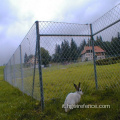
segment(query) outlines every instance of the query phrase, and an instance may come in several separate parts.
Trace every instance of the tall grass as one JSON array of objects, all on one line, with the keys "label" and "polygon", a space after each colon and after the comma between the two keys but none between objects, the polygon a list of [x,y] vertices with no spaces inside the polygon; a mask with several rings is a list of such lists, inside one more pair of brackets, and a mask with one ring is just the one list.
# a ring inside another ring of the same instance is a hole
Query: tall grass
[{"label": "tall grass", "polygon": [[[83,64],[79,63],[68,65],[62,65],[58,67],[52,66],[54,67],[43,69],[43,80],[44,90],[45,100],[50,99],[57,98],[57,97],[61,99],[61,98],[65,98],[66,94],[70,92],[74,92],[75,90],[73,84],[74,83],[78,84],[78,82],[81,82],[81,87],[84,93],[85,92],[92,91],[96,89],[95,87],[95,83],[94,72],[93,64],[88,62]],[[119,64],[101,66],[97,66],[97,75],[98,85],[98,89],[101,90],[105,89],[107,87],[111,87],[113,90],[116,84],[116,89],[118,88],[119,90],[120,80],[120,64],[118,63]]]},{"label": "tall grass", "polygon": [[[35,100],[31,103],[31,98],[25,95],[23,97],[22,93],[18,90],[12,87],[7,83],[3,81],[0,87],[1,87],[0,101],[4,101],[3,104],[4,105],[3,110],[0,114],[3,114],[1,118],[2,119],[7,118],[5,119],[10,119],[12,120],[12,118],[19,119],[37,119],[35,120],[47,119],[60,120],[65,119],[74,120],[78,119],[79,120],[102,120],[100,119],[109,120],[119,120],[120,118],[120,92],[119,88],[120,84],[120,63],[116,64],[100,66],[97,66],[97,68],[98,90],[95,89],[94,74],[94,70],[93,65],[92,63],[87,63],[87,62],[83,64],[79,63],[67,65],[53,65],[52,67],[48,68],[43,68],[43,80],[44,96],[45,108],[43,112],[42,112],[40,108],[42,106]],[[81,87],[84,93],[79,104],[82,105],[84,104],[89,105],[110,105],[110,108],[89,108],[74,109],[69,112],[70,113],[65,113],[63,108],[62,107],[62,103],[63,105],[66,95],[70,92],[74,92],[75,90],[73,84],[74,83],[78,84],[79,80],[81,83]],[[39,80],[38,71],[36,71],[36,75],[34,91],[34,96],[38,99],[40,99],[40,95]],[[31,92],[32,88],[27,86],[29,85],[32,86],[32,76],[30,76],[24,79],[24,88],[27,92]],[[5,97],[4,93],[8,93]],[[4,85],[4,90],[2,91],[3,87]],[[0,109],[2,109],[2,105],[0,106],[1,108]],[[7,112],[7,108],[9,108],[8,110]],[[10,100],[8,98],[9,96]],[[8,104],[5,103],[7,102]],[[14,107],[9,107],[12,106]]]}]

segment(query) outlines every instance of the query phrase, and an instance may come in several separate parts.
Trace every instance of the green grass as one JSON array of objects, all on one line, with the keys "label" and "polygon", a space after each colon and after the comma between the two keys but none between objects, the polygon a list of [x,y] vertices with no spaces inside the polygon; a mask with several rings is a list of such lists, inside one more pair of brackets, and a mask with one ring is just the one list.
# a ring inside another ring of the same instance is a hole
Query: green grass
[{"label": "green grass", "polygon": [[38,101],[34,99],[31,99],[31,97],[24,94],[16,88],[13,87],[8,83],[4,81],[3,71],[4,67],[0,67],[0,120],[27,120],[25,119],[30,120],[36,120],[40,118],[43,114],[40,109],[40,106]]},{"label": "green grass", "polygon": [[[14,88],[3,80],[3,68],[0,68],[0,74],[2,75],[0,83],[0,116],[0,120],[8,119],[13,120],[13,119],[18,120],[24,119],[25,120],[42,120],[40,119],[49,120],[51,119],[56,120],[61,120],[65,119],[74,120],[102,120],[100,119],[109,120],[119,120],[120,118],[120,89],[119,91],[120,85],[120,64],[107,65],[101,66],[97,66],[98,89],[98,90],[95,89],[94,74],[94,70],[93,66],[90,62],[86,62],[84,63],[79,63],[67,65],[53,65],[49,68],[43,69],[43,80],[44,90],[45,108],[43,112],[41,111],[39,102],[35,100],[34,99],[31,103],[31,97],[22,94],[18,89]],[[82,105],[84,104],[89,105],[110,105],[110,108],[88,108],[74,109],[69,112],[70,113],[65,113],[63,108],[62,107],[62,103],[63,105],[66,95],[70,92],[74,92],[75,90],[73,84],[73,83],[77,83],[80,81],[81,83],[81,87],[84,93],[79,104]],[[34,96],[40,99],[39,90],[40,90],[39,85],[38,75],[38,71],[36,71],[35,87]],[[32,87],[32,76],[30,76],[24,79],[24,88],[27,92],[31,92],[30,86],[28,89],[28,82]]]},{"label": "green grass", "polygon": [[[94,73],[94,69],[93,64],[89,62],[84,62],[86,63],[79,63],[67,65],[60,65],[58,66],[56,65],[49,68],[43,69],[43,78],[44,92],[45,100],[48,100],[56,98],[63,99],[65,99],[66,95],[70,92],[74,92],[75,90],[73,84],[74,83],[78,84],[78,82],[81,82],[81,87],[84,93],[92,92],[95,88]],[[111,65],[97,66],[97,70],[98,88],[99,90],[103,90],[107,87],[111,87],[113,89],[119,90],[120,80],[120,65],[119,63],[117,64]],[[39,84],[38,75],[36,75],[36,79],[35,88],[36,90],[35,92],[36,94],[39,88]],[[31,80],[32,82],[32,79]]]}]

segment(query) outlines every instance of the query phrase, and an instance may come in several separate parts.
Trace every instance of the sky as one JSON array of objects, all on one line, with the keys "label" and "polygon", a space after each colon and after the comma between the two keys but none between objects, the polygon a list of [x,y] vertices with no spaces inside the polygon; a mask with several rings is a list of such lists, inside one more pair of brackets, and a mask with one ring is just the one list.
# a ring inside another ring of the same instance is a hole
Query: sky
[{"label": "sky", "polygon": [[0,0],[0,66],[7,63],[10,58],[18,47],[29,30],[36,20],[37,21],[47,21],[64,22],[71,23],[88,24],[93,22],[118,4],[120,3],[120,0]]}]

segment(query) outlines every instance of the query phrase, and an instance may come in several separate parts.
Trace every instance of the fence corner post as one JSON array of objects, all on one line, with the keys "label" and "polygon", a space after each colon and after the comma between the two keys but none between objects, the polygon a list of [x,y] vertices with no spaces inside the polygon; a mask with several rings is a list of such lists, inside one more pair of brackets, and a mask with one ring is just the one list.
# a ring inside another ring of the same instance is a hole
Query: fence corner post
[{"label": "fence corner post", "polygon": [[43,86],[42,75],[42,71],[41,64],[42,66],[41,58],[41,54],[40,45],[40,41],[39,28],[39,22],[38,21],[34,22],[36,23],[36,34],[37,38],[36,36],[37,41],[37,45],[38,49],[37,48],[38,52],[38,62],[39,74],[40,88],[41,98],[41,102],[42,112],[44,109],[44,99]]},{"label": "fence corner post", "polygon": [[94,68],[95,81],[96,89],[98,89],[97,74],[96,67],[96,60],[94,48],[94,39],[93,35],[92,24],[90,24],[90,30],[91,34],[92,46],[93,56]]}]

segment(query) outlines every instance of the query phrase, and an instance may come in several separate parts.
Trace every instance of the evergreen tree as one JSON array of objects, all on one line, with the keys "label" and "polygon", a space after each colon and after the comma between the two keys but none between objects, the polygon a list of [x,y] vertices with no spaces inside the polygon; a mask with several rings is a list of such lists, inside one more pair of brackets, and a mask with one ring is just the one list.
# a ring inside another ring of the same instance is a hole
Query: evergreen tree
[{"label": "evergreen tree", "polygon": [[53,57],[54,62],[60,62],[61,56],[61,50],[60,45],[56,45],[55,49],[55,53]]},{"label": "evergreen tree", "polygon": [[69,42],[65,40],[64,40],[61,45],[61,62],[69,61],[70,57],[70,49]]},{"label": "evergreen tree", "polygon": [[118,39],[120,39],[120,33],[118,31]]},{"label": "evergreen tree", "polygon": [[60,54],[61,48],[59,47],[61,46],[56,44],[55,52],[56,54]]},{"label": "evergreen tree", "polygon": [[85,46],[88,45],[85,40],[85,38],[81,43],[79,47],[78,48],[78,55],[80,56],[82,51],[83,51]]},{"label": "evergreen tree", "polygon": [[77,60],[78,58],[78,49],[76,44],[74,40],[73,41],[73,37],[71,41],[70,52],[70,58],[73,62],[73,60]]},{"label": "evergreen tree", "polygon": [[103,43],[102,36],[99,36],[98,38],[98,35],[96,40],[94,40],[94,46],[98,46],[102,48],[103,48]]},{"label": "evergreen tree", "polygon": [[26,64],[27,63],[29,59],[26,53],[25,52],[24,59],[24,63]]},{"label": "evergreen tree", "polygon": [[32,54],[28,56],[28,60],[29,60],[34,57],[33,56],[33,55]]},{"label": "evergreen tree", "polygon": [[116,37],[114,39],[113,37],[111,41],[112,53],[113,51],[114,56],[116,56],[120,55],[120,39]]}]

